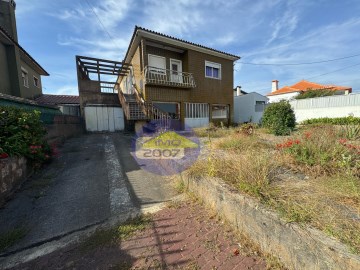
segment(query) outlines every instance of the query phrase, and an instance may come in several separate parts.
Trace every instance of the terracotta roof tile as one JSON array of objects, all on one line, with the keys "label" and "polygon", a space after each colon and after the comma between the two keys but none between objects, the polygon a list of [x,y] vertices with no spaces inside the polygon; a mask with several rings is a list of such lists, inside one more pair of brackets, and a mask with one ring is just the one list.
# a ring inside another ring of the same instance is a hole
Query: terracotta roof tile
[{"label": "terracotta roof tile", "polygon": [[64,104],[80,104],[80,101],[79,96],[69,95],[55,95],[45,94],[35,99],[37,100],[34,100],[39,104],[53,105]]},{"label": "terracotta roof tile", "polygon": [[350,87],[331,85],[325,85],[307,81],[303,80],[291,86],[285,86],[281,88],[274,92],[267,94],[267,96],[271,96],[276,95],[290,93],[298,92],[302,92],[310,90],[316,90],[325,89],[330,91],[334,91],[349,90],[350,94],[352,92],[352,88]]}]

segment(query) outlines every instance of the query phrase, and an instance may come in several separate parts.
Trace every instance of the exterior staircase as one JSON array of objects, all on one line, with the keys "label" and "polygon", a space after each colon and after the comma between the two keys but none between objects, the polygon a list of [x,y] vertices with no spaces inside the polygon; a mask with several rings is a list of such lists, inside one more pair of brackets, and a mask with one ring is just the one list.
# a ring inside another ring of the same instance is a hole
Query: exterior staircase
[{"label": "exterior staircase", "polygon": [[171,124],[171,117],[169,113],[163,111],[156,107],[150,102],[145,101],[137,89],[134,86],[132,93],[123,93],[120,88],[119,95],[120,102],[123,108],[126,120],[134,122],[137,121],[145,121],[149,122],[144,126],[144,132],[153,132],[159,130],[166,130],[170,128]]}]

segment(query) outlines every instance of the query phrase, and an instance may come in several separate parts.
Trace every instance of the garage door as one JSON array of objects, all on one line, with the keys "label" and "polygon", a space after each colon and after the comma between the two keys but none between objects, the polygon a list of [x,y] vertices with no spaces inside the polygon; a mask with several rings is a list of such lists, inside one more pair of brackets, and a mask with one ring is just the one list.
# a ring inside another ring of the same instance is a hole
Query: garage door
[{"label": "garage door", "polygon": [[122,108],[118,107],[91,106],[85,106],[85,112],[86,130],[94,132],[99,131],[106,131],[113,132],[117,131],[124,130],[124,116]]}]

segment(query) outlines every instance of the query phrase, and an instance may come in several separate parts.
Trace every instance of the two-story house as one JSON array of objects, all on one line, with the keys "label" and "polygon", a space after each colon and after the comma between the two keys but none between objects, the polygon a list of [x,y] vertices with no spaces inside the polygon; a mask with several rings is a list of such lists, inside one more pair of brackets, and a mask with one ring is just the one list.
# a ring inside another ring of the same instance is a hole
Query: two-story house
[{"label": "two-story house", "polygon": [[[172,128],[188,128],[206,126],[211,122],[222,122],[225,126],[233,121],[233,104],[234,100],[233,87],[233,65],[240,57],[159,33],[136,26],[123,62],[80,56],[76,56],[78,77],[81,112],[85,118],[88,131],[116,130],[123,126],[118,124],[114,119],[120,119],[122,112],[125,118],[125,125],[134,126],[135,123],[143,123],[150,120],[170,120]],[[104,81],[110,75],[116,76],[116,82]]]},{"label": "two-story house", "polygon": [[159,33],[136,26],[125,57],[124,62],[130,65],[130,71],[125,75],[119,76],[118,80],[119,86],[119,95],[124,94],[125,98],[132,99],[132,95],[136,97],[141,97],[144,102],[149,102],[158,109],[169,114],[172,119],[178,119],[182,126],[192,127],[205,126],[212,122],[222,122],[227,125],[232,121],[233,103],[233,65],[240,57]]},{"label": "two-story house", "polygon": [[0,0],[0,94],[2,94],[19,97],[30,99],[33,99],[42,94],[42,89],[41,76],[47,76],[49,75],[24,48],[19,45],[17,35],[16,21],[15,14],[16,4],[14,0]]}]

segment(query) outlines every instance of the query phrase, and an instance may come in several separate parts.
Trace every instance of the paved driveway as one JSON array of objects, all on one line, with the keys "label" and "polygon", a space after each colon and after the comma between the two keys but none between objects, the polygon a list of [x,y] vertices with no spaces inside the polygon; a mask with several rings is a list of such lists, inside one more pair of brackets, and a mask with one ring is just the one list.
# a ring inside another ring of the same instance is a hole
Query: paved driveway
[{"label": "paved driveway", "polygon": [[70,139],[60,148],[58,157],[49,165],[39,173],[29,179],[19,193],[0,210],[0,234],[4,235],[13,229],[19,229],[26,232],[26,236],[4,252],[2,256],[58,238],[62,236],[108,220],[131,210],[147,207],[170,199],[175,195],[169,184],[161,177],[143,170],[139,167],[131,155],[131,136],[120,133],[113,134],[92,134]]}]

